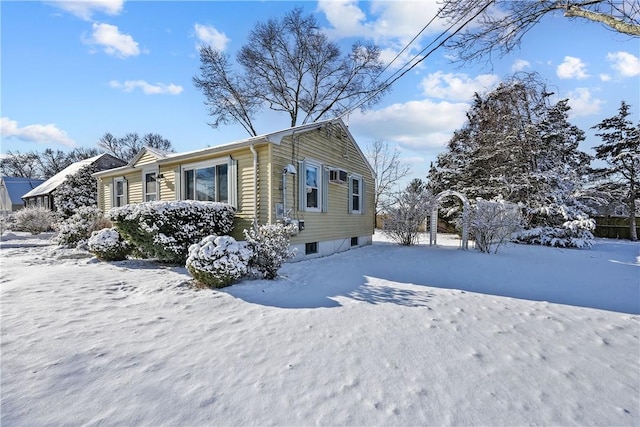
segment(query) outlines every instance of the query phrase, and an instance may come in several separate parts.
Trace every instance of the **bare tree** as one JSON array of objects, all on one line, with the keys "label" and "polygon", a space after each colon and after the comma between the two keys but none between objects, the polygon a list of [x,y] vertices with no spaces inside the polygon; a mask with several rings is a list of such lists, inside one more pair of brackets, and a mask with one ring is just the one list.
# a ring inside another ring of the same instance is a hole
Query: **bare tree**
[{"label": "bare tree", "polygon": [[48,148],[38,155],[38,159],[43,177],[47,179],[55,175],[64,169],[72,163],[66,153],[60,150],[55,150]]},{"label": "bare tree", "polygon": [[118,158],[127,162],[134,158],[139,151],[144,147],[148,147],[158,149],[164,151],[174,151],[170,141],[157,134],[148,133],[141,138],[137,133],[127,133],[124,137],[118,138],[109,133],[105,133],[100,139],[97,146]]},{"label": "bare tree", "polygon": [[337,44],[329,41],[312,15],[303,16],[302,9],[297,8],[279,20],[272,19],[264,23],[258,23],[249,35],[247,44],[242,47],[236,58],[244,73],[237,73],[233,68],[228,56],[208,46],[200,48],[201,74],[193,79],[195,86],[204,93],[210,116],[214,116],[213,127],[230,122],[238,122],[252,136],[258,135],[253,123],[254,115],[266,106],[275,111],[288,114],[291,126],[303,123],[314,122],[331,115],[338,115],[363,99],[362,108],[376,104],[388,88],[376,81],[384,68],[379,58],[380,52],[378,46],[355,43],[348,55],[343,56]]},{"label": "bare tree", "polygon": [[421,179],[414,179],[405,189],[397,195],[392,206],[389,209],[389,216],[384,220],[383,231],[384,233],[399,244],[408,246],[418,243],[420,225],[424,223],[436,200]]},{"label": "bare tree", "polygon": [[375,172],[375,201],[374,199],[376,217],[384,208],[386,203],[391,197],[396,189],[397,184],[411,172],[411,167],[400,160],[400,153],[397,148],[393,148],[387,143],[382,140],[376,140],[367,147],[366,156]]},{"label": "bare tree", "polygon": [[7,151],[6,156],[0,160],[0,170],[3,176],[31,178],[43,178],[40,168],[39,155],[35,152],[22,153],[18,151]]},{"label": "bare tree", "polygon": [[524,35],[545,16],[561,12],[569,19],[582,18],[591,22],[600,23],[617,32],[634,37],[640,37],[640,5],[639,1],[613,0],[548,0],[526,1],[496,0],[442,0],[440,16],[452,23],[461,21],[468,17],[480,12],[475,25],[464,29],[447,44],[448,48],[455,52],[461,62],[471,62],[485,59],[490,62],[492,53],[498,52],[500,57],[518,48]]}]

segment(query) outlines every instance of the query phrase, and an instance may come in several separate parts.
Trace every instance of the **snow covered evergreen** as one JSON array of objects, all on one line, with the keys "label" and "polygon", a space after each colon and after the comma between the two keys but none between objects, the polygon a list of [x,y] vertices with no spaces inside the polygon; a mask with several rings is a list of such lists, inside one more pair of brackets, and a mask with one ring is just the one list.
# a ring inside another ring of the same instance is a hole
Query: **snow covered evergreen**
[{"label": "snow covered evergreen", "polygon": [[[445,153],[439,155],[436,164],[429,172],[430,186],[435,193],[449,189],[461,192],[471,200],[479,198],[489,200],[498,197],[522,205],[526,229],[535,230],[522,235],[522,242],[545,244],[552,242],[561,246],[588,246],[593,237],[591,233],[594,224],[589,218],[590,209],[580,201],[580,196],[590,162],[590,156],[578,149],[579,143],[584,140],[584,132],[569,122],[567,99],[550,105],[545,87],[534,79],[515,78],[502,83],[493,91],[483,96],[476,94],[465,125],[454,133]],[[554,239],[545,239],[544,233],[554,234]]]},{"label": "snow covered evergreen", "polygon": [[92,163],[83,167],[74,174],[68,175],[60,186],[55,190],[54,197],[54,205],[58,213],[64,218],[68,218],[74,214],[78,208],[86,206],[94,207],[97,206],[97,180],[91,175],[99,170]]}]

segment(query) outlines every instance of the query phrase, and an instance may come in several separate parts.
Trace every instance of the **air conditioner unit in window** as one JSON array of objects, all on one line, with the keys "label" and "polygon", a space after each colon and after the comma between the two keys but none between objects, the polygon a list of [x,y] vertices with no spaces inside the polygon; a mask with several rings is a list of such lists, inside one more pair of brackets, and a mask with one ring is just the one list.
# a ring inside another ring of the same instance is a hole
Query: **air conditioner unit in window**
[{"label": "air conditioner unit in window", "polygon": [[347,171],[340,169],[331,169],[329,175],[329,179],[330,183],[343,184],[347,182]]}]

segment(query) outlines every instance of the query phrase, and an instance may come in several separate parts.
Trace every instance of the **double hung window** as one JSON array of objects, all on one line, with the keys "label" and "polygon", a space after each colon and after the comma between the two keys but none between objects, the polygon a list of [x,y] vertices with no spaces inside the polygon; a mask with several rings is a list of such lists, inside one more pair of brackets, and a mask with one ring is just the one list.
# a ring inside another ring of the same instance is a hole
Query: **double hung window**
[{"label": "double hung window", "polygon": [[349,213],[363,213],[363,181],[361,177],[356,176],[352,176],[349,180],[349,193],[350,197],[349,204]]},{"label": "double hung window", "polygon": [[127,204],[126,197],[126,181],[121,178],[114,180],[114,187],[113,206],[118,207],[123,206]]},{"label": "double hung window", "polygon": [[144,201],[154,201],[158,199],[158,191],[157,172],[153,171],[151,172],[146,172],[143,174],[144,178],[143,180],[144,196]]},{"label": "double hung window", "polygon": [[307,209],[319,209],[320,207],[319,201],[320,183],[320,169],[317,165],[307,164],[305,167],[306,200],[305,205]]}]

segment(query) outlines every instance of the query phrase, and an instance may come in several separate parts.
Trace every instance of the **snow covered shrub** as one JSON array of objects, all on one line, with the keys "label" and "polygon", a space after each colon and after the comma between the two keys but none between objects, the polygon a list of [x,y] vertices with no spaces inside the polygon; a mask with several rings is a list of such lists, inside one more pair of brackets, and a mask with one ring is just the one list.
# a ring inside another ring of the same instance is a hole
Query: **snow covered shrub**
[{"label": "snow covered shrub", "polygon": [[87,243],[88,250],[98,258],[105,261],[117,261],[126,259],[128,255],[132,252],[133,245],[124,239],[115,228],[104,228],[104,229],[93,232]]},{"label": "snow covered shrub", "polygon": [[111,226],[110,222],[105,218],[101,210],[96,207],[86,206],[77,209],[75,213],[58,225],[58,232],[57,241],[60,246],[71,247],[82,247],[90,237],[94,231],[100,230]]},{"label": "snow covered shrub", "polygon": [[108,216],[125,239],[129,240],[146,256],[157,259],[162,262],[183,264],[187,258],[189,246],[209,235],[226,235],[232,230],[235,213],[235,208],[225,203],[185,200],[183,201],[155,201],[113,208],[109,211]]},{"label": "snow covered shrub", "polygon": [[85,165],[74,174],[68,175],[60,186],[55,190],[54,199],[54,205],[58,213],[65,219],[71,217],[81,207],[89,206],[93,207],[97,206],[97,179],[91,175],[99,170],[95,165]]},{"label": "snow covered shrub", "polygon": [[584,218],[565,222],[561,227],[538,227],[522,231],[517,236],[516,240],[518,243],[535,244],[557,247],[578,248],[592,248],[594,241],[594,236],[592,232],[595,228],[595,220],[588,218]]},{"label": "snow covered shrub", "polygon": [[267,224],[255,227],[248,230],[244,230],[244,235],[247,246],[252,254],[249,266],[258,271],[265,278],[271,280],[276,278],[278,271],[284,262],[296,254],[293,252],[289,251],[290,236],[293,226],[285,226],[281,224]]},{"label": "snow covered shrub", "polygon": [[514,233],[522,229],[522,223],[523,221],[519,205],[507,202],[500,198],[489,201],[478,198],[476,206],[471,215],[470,230],[475,239],[477,249],[486,253],[497,252],[499,247]]},{"label": "snow covered shrub", "polygon": [[4,215],[0,216],[0,235],[4,234],[5,231],[14,229],[15,227],[14,220],[14,216],[12,215]]},{"label": "snow covered shrub", "polygon": [[199,242],[190,246],[188,252],[188,257],[186,261],[186,267],[191,275],[200,283],[209,287],[221,288],[231,284],[247,274],[248,270],[248,264],[251,257],[251,251],[240,246],[236,240],[229,236],[216,236],[212,235],[206,237]]},{"label": "snow covered shrub", "polygon": [[417,243],[420,227],[424,222],[429,214],[434,199],[421,180],[415,179],[397,198],[393,206],[389,209],[387,219],[385,219],[383,227],[383,232],[396,242],[402,245],[412,245]]},{"label": "snow covered shrub", "polygon": [[54,212],[44,207],[27,207],[18,211],[13,214],[13,223],[12,227],[14,231],[24,231],[29,232],[34,235],[51,230],[52,230],[57,218]]}]

